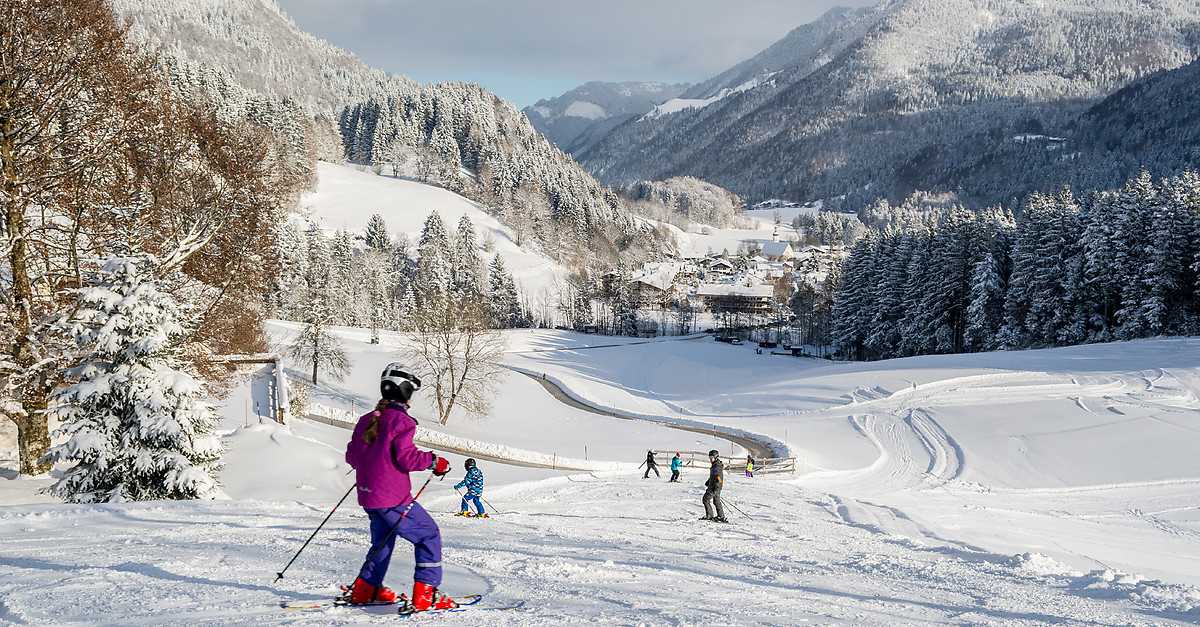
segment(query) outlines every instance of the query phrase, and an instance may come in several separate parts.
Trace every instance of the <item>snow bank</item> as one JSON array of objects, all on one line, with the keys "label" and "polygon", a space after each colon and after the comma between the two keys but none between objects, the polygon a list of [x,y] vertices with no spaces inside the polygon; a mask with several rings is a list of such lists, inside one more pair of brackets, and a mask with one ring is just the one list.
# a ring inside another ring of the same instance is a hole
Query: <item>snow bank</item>
[{"label": "snow bank", "polygon": [[1017,572],[1028,576],[1052,580],[1065,580],[1069,590],[1082,596],[1103,599],[1128,599],[1136,604],[1161,612],[1170,612],[1191,615],[1200,620],[1200,588],[1188,585],[1172,584],[1112,569],[1105,569],[1082,573],[1040,553],[1025,553],[1013,557],[1011,564]]}]

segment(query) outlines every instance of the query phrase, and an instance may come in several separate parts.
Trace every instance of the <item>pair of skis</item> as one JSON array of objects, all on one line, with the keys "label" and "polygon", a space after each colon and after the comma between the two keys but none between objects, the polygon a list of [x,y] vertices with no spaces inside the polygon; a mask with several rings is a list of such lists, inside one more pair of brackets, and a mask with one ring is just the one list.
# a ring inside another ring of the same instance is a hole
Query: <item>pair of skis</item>
[{"label": "pair of skis", "polygon": [[[363,604],[350,604],[348,595],[344,595],[331,600],[317,601],[280,601],[280,607],[285,610],[294,611],[316,611],[334,608],[346,607],[365,608],[398,606],[397,613],[400,617],[409,617],[418,614],[434,615],[444,613],[466,611],[469,607],[479,604],[483,599],[483,594],[474,594],[455,599],[458,607],[440,610],[428,610],[420,612],[416,612],[409,603],[387,603],[375,602]],[[492,610],[517,610],[524,607],[523,601],[511,606],[485,608]]]}]

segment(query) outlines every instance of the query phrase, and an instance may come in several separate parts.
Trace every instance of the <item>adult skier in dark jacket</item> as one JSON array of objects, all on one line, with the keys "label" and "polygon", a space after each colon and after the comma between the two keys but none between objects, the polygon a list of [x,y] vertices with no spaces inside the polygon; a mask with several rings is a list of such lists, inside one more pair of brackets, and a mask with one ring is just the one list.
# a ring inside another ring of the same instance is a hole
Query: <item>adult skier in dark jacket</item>
[{"label": "adult skier in dark jacket", "polygon": [[724,514],[721,493],[724,482],[724,467],[717,450],[709,450],[709,458],[711,463],[709,479],[705,482],[706,491],[703,497],[703,502],[706,514],[702,520],[724,523],[728,522]]},{"label": "adult skier in dark jacket", "polygon": [[653,450],[647,452],[646,460],[642,463],[647,467],[643,478],[647,479],[652,469],[656,476],[657,477],[662,477],[658,469],[655,459],[655,454]]}]

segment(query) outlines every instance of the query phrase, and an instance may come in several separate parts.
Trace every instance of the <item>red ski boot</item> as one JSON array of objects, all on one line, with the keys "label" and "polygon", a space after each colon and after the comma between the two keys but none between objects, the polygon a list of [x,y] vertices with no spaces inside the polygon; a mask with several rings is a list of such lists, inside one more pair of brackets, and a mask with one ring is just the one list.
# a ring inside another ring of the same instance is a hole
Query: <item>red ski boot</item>
[{"label": "red ski boot", "polygon": [[397,598],[396,594],[390,589],[384,586],[375,587],[358,577],[354,583],[350,591],[350,604],[355,605],[382,604],[391,604],[396,602]]},{"label": "red ski boot", "polygon": [[411,612],[418,612],[436,610],[447,610],[459,608],[459,604],[448,596],[438,591],[435,587],[423,582],[414,581],[411,603]]}]

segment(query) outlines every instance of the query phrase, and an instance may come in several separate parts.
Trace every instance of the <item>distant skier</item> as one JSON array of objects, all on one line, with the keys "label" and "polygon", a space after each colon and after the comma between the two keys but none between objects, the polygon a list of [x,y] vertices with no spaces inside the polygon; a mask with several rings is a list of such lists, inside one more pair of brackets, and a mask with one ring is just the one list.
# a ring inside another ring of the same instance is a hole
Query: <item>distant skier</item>
[{"label": "distant skier", "polygon": [[458,516],[472,517],[468,504],[472,501],[477,512],[474,516],[481,518],[489,518],[480,499],[482,495],[484,486],[484,477],[474,459],[467,459],[465,463],[466,474],[463,480],[453,487],[457,490],[464,488],[468,490],[462,498],[461,509]]},{"label": "distant skier", "polygon": [[749,478],[753,478],[754,466],[755,461],[752,456],[748,455],[746,459],[746,465],[745,476]]},{"label": "distant skier", "polygon": [[717,450],[709,450],[709,458],[711,463],[709,479],[705,483],[706,491],[703,497],[703,502],[706,514],[701,520],[724,523],[728,522],[724,515],[721,496],[724,480],[724,467]]},{"label": "distant skier", "polygon": [[381,377],[380,387],[382,399],[375,410],[359,418],[346,452],[346,462],[355,469],[358,501],[368,514],[372,544],[361,570],[350,591],[350,604],[397,603],[397,594],[383,585],[393,552],[396,535],[414,544],[415,554],[414,581],[411,600],[400,595],[399,600],[410,604],[412,611],[453,609],[459,606],[454,600],[438,591],[442,578],[440,530],[428,513],[411,495],[410,472],[432,470],[434,475],[441,477],[450,472],[449,462],[433,453],[417,449],[412,442],[417,423],[407,412],[410,396],[422,386],[419,378],[406,372],[402,364],[388,364]]},{"label": "distant skier", "polygon": [[647,466],[643,478],[647,480],[652,469],[658,478],[662,477],[658,469],[655,459],[655,454],[653,450],[649,450],[647,454],[646,458],[642,465],[639,465],[639,469],[643,465]]},{"label": "distant skier", "polygon": [[668,482],[679,482],[680,478],[680,473],[682,466],[682,461],[679,453],[677,452],[671,460],[670,464],[671,476]]}]

